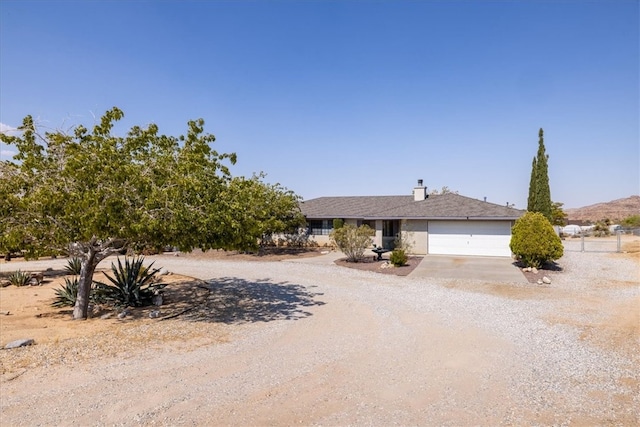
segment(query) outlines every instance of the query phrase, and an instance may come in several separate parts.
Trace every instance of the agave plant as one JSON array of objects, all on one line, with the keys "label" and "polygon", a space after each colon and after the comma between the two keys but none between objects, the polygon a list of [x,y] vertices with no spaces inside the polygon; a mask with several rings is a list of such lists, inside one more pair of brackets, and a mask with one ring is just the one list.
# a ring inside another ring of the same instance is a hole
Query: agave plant
[{"label": "agave plant", "polygon": [[80,274],[81,266],[81,259],[77,257],[72,257],[74,258],[69,259],[65,268],[66,272],[69,274],[74,275],[78,275]]},{"label": "agave plant", "polygon": [[56,296],[53,303],[51,304],[53,307],[57,307],[74,306],[77,298],[78,286],[78,278],[76,277],[72,279],[65,278],[65,284],[60,287],[62,288],[55,289]]},{"label": "agave plant", "polygon": [[110,284],[99,282],[95,282],[97,298],[101,301],[112,303],[122,307],[133,306],[138,306],[151,305],[153,297],[158,291],[166,286],[167,284],[155,283],[155,276],[159,269],[152,269],[153,263],[147,267],[143,266],[144,257],[134,257],[130,259],[125,257],[124,265],[118,257],[117,267],[113,262],[111,268],[113,277],[106,273],[104,273]]},{"label": "agave plant", "polygon": [[20,271],[22,270],[17,270],[9,275],[8,279],[10,284],[16,286],[20,287],[21,286],[25,286],[29,284],[31,280],[31,275],[25,272]]}]

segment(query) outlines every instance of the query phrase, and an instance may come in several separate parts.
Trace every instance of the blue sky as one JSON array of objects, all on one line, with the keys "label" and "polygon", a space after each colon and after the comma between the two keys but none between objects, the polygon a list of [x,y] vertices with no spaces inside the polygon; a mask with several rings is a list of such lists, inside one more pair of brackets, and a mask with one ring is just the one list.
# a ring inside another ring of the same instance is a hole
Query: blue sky
[{"label": "blue sky", "polygon": [[[236,176],[265,171],[269,182],[278,182],[307,199],[321,196],[410,194],[419,178],[432,190],[447,186],[469,197],[526,208],[531,162],[537,151],[539,128],[544,127],[552,198],[565,204],[566,209],[640,194],[639,5],[637,1],[192,1],[1,1],[0,6],[0,121],[4,129],[18,126],[28,113],[49,129],[68,129],[72,124],[89,124],[114,105],[126,112],[119,133],[124,134],[130,126],[157,123],[162,134],[183,135],[188,119],[205,118],[207,131],[215,135],[217,151],[238,153],[238,163],[231,170]],[[8,159],[11,147],[0,146],[2,160]]]}]

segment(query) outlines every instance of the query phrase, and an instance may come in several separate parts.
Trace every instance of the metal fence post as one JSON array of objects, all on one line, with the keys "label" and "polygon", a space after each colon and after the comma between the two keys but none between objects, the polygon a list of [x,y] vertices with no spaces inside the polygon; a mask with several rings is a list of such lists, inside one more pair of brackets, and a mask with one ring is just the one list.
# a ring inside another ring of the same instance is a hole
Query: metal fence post
[{"label": "metal fence post", "polygon": [[617,252],[620,253],[621,251],[621,230],[616,230],[617,240]]},{"label": "metal fence post", "polygon": [[584,252],[585,251],[584,246],[584,233],[582,233],[581,236],[581,252]]}]

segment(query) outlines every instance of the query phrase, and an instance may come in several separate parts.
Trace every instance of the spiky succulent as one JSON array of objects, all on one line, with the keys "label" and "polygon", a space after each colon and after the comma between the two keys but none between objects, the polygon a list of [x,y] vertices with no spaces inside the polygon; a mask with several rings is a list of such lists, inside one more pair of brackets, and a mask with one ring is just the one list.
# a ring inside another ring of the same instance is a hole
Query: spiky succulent
[{"label": "spiky succulent", "polygon": [[68,274],[75,275],[79,275],[81,270],[81,259],[77,257],[73,257],[68,260],[66,265],[65,270]]},{"label": "spiky succulent", "polygon": [[78,281],[77,277],[72,278],[74,279],[65,278],[65,284],[59,288],[55,290],[56,297],[51,305],[54,307],[74,306],[77,298],[78,288]]},{"label": "spiky succulent", "polygon": [[17,270],[9,275],[8,279],[11,285],[18,286],[18,287],[23,286],[25,286],[29,284],[31,280],[31,275],[28,273],[20,271],[22,270]]},{"label": "spiky succulent", "polygon": [[143,265],[144,257],[135,257],[131,258],[125,258],[124,265],[119,258],[116,266],[113,262],[111,268],[113,277],[106,273],[104,273],[110,284],[101,282],[95,282],[96,290],[96,297],[101,301],[125,307],[130,306],[142,306],[152,304],[152,298],[158,291],[166,286],[167,284],[155,283],[155,276],[159,269],[152,269],[153,263],[146,267]]}]

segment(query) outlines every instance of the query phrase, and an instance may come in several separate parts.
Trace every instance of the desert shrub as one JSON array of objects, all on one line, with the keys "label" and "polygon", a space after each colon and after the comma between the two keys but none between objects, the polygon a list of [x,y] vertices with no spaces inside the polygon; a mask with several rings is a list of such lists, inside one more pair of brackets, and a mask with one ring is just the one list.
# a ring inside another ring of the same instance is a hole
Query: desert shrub
[{"label": "desert shrub", "polygon": [[95,282],[96,290],[96,299],[102,302],[111,303],[121,307],[151,305],[153,296],[167,284],[155,283],[155,275],[160,269],[152,269],[153,263],[148,267],[143,266],[144,257],[134,257],[132,258],[125,258],[125,262],[123,265],[119,257],[117,267],[113,262],[111,266],[113,277],[106,273],[104,273],[110,284],[99,282]]},{"label": "desert shrub", "polygon": [[366,248],[372,244],[372,237],[376,233],[369,226],[363,225],[357,228],[349,223],[340,228],[332,230],[330,236],[331,242],[337,246],[347,257],[347,261],[352,262],[357,262],[363,259]]},{"label": "desert shrub", "polygon": [[406,253],[403,249],[394,249],[391,254],[390,257],[390,261],[394,266],[398,267],[402,266],[406,264],[408,260],[408,257]]},{"label": "desert shrub", "polygon": [[631,215],[621,221],[621,225],[626,228],[636,228],[640,227],[640,215]]},{"label": "desert shrub", "polygon": [[299,231],[298,233],[284,234],[285,245],[289,247],[302,248],[310,246],[311,242],[310,237],[306,232]]},{"label": "desert shrub", "polygon": [[67,261],[67,265],[65,266],[65,270],[68,274],[75,275],[80,275],[81,265],[81,259],[77,257],[72,257],[74,258],[71,258]]},{"label": "desert shrub", "polygon": [[55,290],[55,300],[50,304],[54,307],[74,306],[77,298],[78,286],[78,279],[79,278],[75,277],[72,279],[65,278],[65,284],[59,288]]},{"label": "desert shrub", "polygon": [[596,237],[603,237],[608,236],[611,234],[609,226],[611,225],[611,221],[609,220],[601,220],[603,221],[598,221],[593,228],[593,235]]},{"label": "desert shrub", "polygon": [[520,218],[515,223],[512,229],[512,235],[510,245],[511,250],[515,255],[525,266],[539,268],[544,264],[562,257],[563,253],[563,246],[560,238],[555,232],[550,222],[543,214],[536,212],[528,212]]},{"label": "desert shrub", "polygon": [[20,271],[22,270],[17,270],[9,275],[8,280],[10,284],[18,287],[25,286],[29,285],[32,276],[28,273]]},{"label": "desert shrub", "polygon": [[344,225],[344,220],[339,218],[336,218],[332,220],[333,225],[333,229],[338,229],[343,227]]}]

